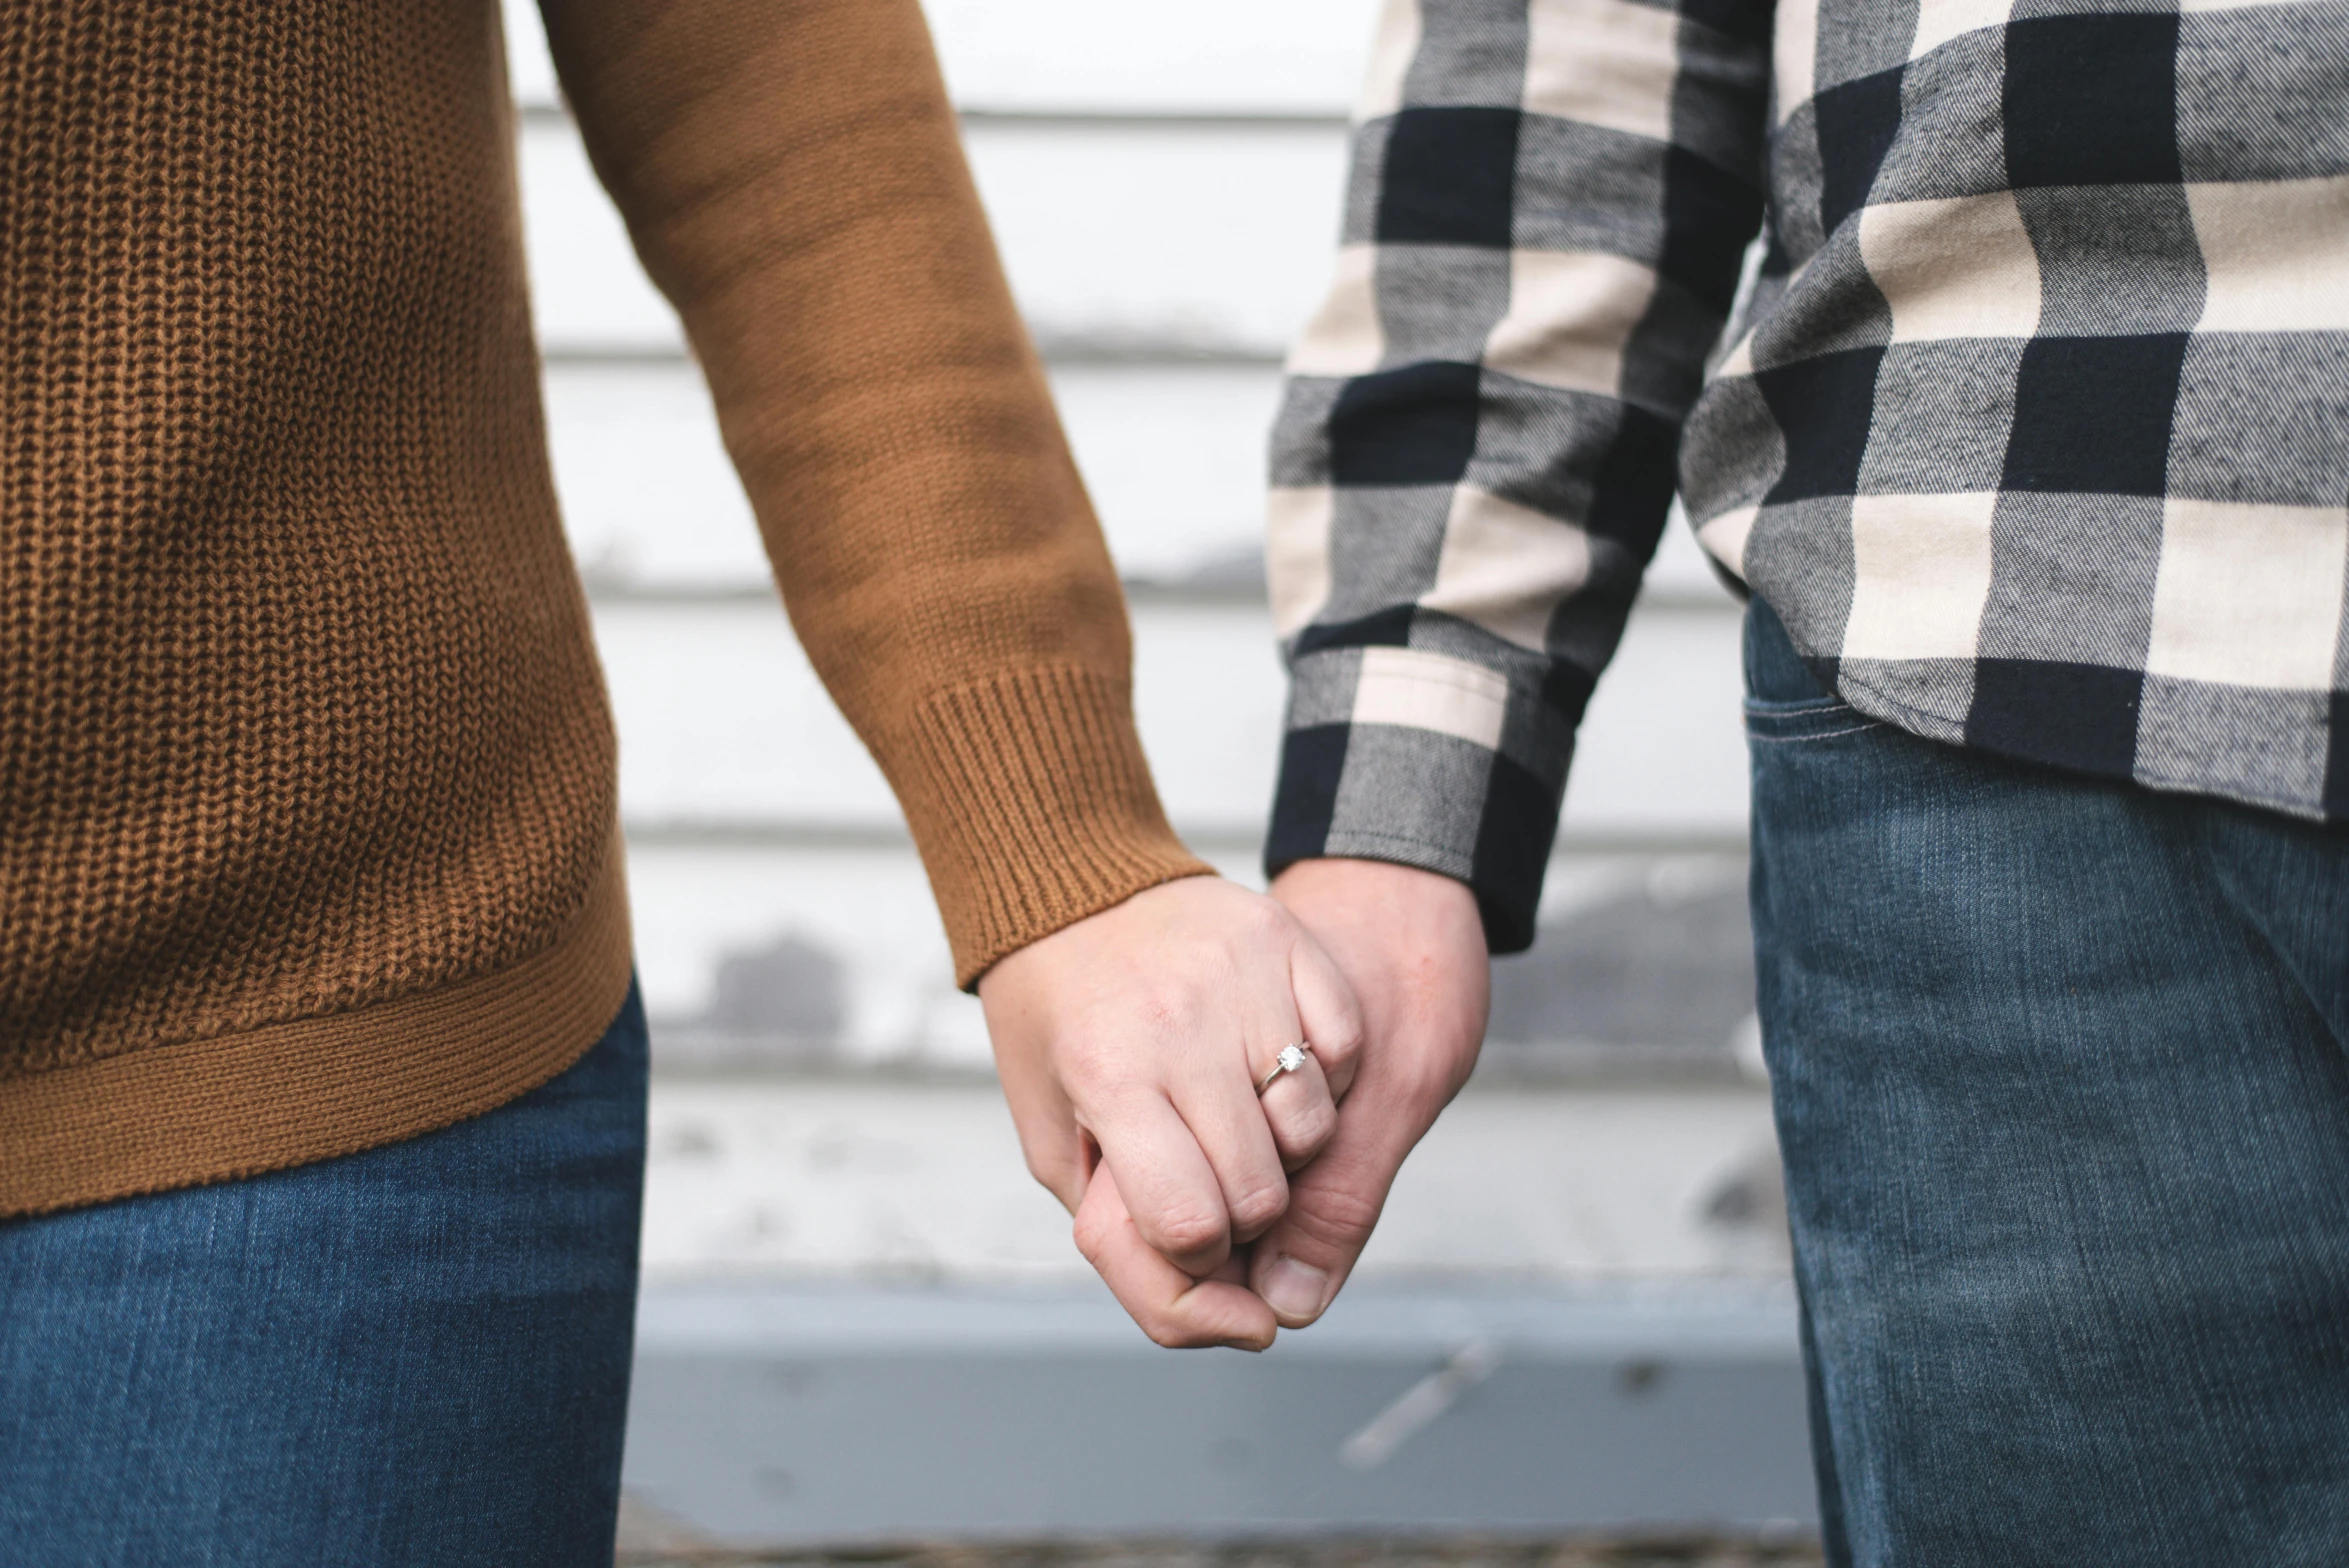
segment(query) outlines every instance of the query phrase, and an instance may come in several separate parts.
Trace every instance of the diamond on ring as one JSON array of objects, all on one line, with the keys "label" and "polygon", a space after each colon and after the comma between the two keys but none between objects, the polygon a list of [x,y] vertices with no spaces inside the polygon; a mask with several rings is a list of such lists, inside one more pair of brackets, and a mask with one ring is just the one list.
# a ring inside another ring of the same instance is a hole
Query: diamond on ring
[{"label": "diamond on ring", "polygon": [[1284,1047],[1278,1054],[1272,1067],[1256,1087],[1259,1096],[1265,1093],[1274,1082],[1285,1074],[1295,1072],[1301,1069],[1311,1048],[1309,1042],[1297,1042]]}]

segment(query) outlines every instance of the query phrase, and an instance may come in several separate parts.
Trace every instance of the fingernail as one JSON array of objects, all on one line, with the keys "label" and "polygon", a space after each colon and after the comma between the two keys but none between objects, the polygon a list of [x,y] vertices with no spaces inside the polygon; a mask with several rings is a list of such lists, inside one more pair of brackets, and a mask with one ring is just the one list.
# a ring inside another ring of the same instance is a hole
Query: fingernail
[{"label": "fingernail", "polygon": [[1276,1260],[1266,1271],[1263,1290],[1264,1300],[1281,1316],[1294,1318],[1310,1318],[1321,1310],[1328,1281],[1326,1272],[1285,1256]]}]

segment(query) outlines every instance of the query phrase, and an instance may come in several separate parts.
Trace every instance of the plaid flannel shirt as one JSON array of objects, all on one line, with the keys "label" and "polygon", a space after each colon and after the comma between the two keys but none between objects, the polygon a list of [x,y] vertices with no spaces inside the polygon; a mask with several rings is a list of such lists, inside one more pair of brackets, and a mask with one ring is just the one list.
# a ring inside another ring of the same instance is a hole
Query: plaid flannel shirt
[{"label": "plaid flannel shirt", "polygon": [[[1343,245],[1327,300],[1296,346],[1273,447],[1267,557],[1293,689],[1268,864],[1330,854],[1399,861],[1463,878],[1477,891],[1496,951],[1528,943],[1578,721],[1623,626],[1677,485],[1711,557],[1773,606],[1821,677],[1862,713],[1939,740],[2151,786],[2224,796],[2317,820],[2349,817],[2349,0],[2124,9],[2057,0],[1389,0],[1356,133]],[[1723,333],[1756,232],[1767,241],[1733,328]]]}]

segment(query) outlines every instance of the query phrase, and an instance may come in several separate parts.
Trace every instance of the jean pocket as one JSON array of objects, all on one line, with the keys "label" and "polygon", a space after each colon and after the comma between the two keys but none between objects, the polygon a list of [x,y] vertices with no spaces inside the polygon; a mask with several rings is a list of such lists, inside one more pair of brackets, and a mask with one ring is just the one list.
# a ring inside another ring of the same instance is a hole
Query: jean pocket
[{"label": "jean pocket", "polygon": [[1863,713],[1838,697],[1818,697],[1787,701],[1760,699],[1749,696],[1744,703],[1744,720],[1750,742],[1770,744],[1825,740],[1882,727],[1882,722]]}]

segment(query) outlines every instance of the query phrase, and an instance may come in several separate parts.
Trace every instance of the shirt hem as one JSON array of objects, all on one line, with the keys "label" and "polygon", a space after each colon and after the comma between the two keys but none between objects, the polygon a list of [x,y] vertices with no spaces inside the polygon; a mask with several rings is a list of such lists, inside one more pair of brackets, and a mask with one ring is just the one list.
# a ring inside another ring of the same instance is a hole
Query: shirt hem
[{"label": "shirt hem", "polygon": [[2135,787],[2156,794],[2202,798],[2266,812],[2297,822],[2328,826],[2339,826],[2347,819],[2330,816],[2321,803],[2251,790],[2203,775],[2136,767],[2123,771],[2081,767],[1944,733],[1953,723],[1947,716],[1905,704],[1882,689],[1838,669],[1835,687],[1854,711],[1915,738],[1963,752],[2047,770],[2077,779]]}]

